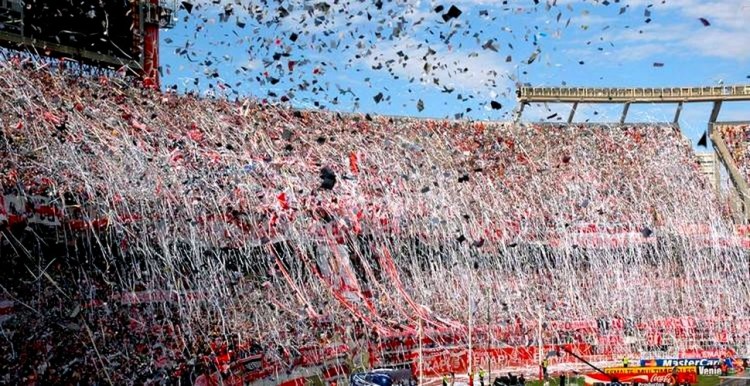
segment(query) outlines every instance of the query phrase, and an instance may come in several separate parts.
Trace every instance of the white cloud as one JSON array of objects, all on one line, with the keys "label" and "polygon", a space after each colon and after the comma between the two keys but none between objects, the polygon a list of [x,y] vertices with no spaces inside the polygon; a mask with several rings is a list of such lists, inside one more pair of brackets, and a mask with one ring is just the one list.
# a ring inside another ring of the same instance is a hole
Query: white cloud
[{"label": "white cloud", "polygon": [[[677,54],[703,55],[713,57],[733,59],[750,59],[750,45],[745,43],[750,40],[750,25],[747,21],[750,16],[750,1],[744,0],[705,1],[700,0],[674,0],[666,2],[654,2],[653,12],[664,22],[629,31],[613,37],[613,40],[627,43],[636,42],[645,45],[662,44]],[[651,0],[629,0],[630,5],[640,5],[651,4]],[[705,28],[701,23],[700,18],[706,19],[711,25]],[[627,48],[634,52],[640,47],[636,46]],[[667,17],[666,12],[672,13]]]},{"label": "white cloud", "polygon": [[617,18],[604,16],[588,13],[585,14],[577,15],[570,18],[571,25],[593,27],[595,26],[610,25],[617,21]]}]

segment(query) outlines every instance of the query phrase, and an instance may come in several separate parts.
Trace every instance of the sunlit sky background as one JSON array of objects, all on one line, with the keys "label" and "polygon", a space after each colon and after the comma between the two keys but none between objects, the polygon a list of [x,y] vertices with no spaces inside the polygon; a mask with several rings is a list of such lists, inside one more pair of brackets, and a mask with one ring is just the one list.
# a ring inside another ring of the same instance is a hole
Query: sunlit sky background
[{"label": "sunlit sky background", "polygon": [[[163,87],[176,85],[179,90],[282,101],[298,108],[322,108],[337,111],[425,117],[494,120],[509,120],[516,106],[515,93],[516,85],[637,87],[642,86],[703,86],[725,84],[750,84],[750,0],[703,1],[699,0],[590,0],[586,1],[556,0],[355,1],[287,1],[193,0],[191,14],[178,2],[177,27],[161,32]],[[680,123],[694,144],[705,130],[710,110],[709,104],[686,105]],[[672,121],[675,105],[633,105],[627,121]],[[618,121],[622,106],[595,105],[578,107],[577,120]],[[540,105],[525,109],[525,120],[566,119],[570,105]],[[719,120],[750,120],[746,103],[725,104]],[[462,12],[458,17],[444,20],[452,5]],[[491,100],[503,106],[493,110]]]}]

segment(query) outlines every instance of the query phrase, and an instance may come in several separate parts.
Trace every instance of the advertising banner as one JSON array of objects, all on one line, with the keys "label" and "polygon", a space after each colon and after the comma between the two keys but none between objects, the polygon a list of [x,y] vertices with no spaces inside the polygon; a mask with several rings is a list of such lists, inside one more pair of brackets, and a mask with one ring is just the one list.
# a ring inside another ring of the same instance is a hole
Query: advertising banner
[{"label": "advertising banner", "polygon": [[699,366],[697,367],[699,376],[700,375],[714,375],[719,376],[723,374],[720,366],[716,365],[718,366]]},{"label": "advertising banner", "polygon": [[683,358],[679,359],[657,359],[641,360],[640,362],[641,366],[661,366],[665,367],[680,366],[696,366],[699,375],[720,375],[722,374],[720,366],[721,364],[721,360],[717,358]]},{"label": "advertising banner", "polygon": [[677,373],[689,373],[696,374],[697,370],[696,365],[691,366],[653,367],[615,367],[605,368],[604,372],[611,375],[628,374],[643,374],[666,373],[671,373],[676,370]]},{"label": "advertising banner", "polygon": [[586,386],[604,386],[613,383],[611,376],[615,377],[620,384],[624,384],[644,386],[670,386],[676,383],[681,384],[697,384],[697,375],[695,372],[691,373],[678,373],[674,375],[670,373],[660,372],[661,373],[639,374],[632,373],[630,374],[624,374],[610,375],[598,373],[592,373],[584,375],[584,382]]},{"label": "advertising banner", "polygon": [[718,366],[721,364],[721,360],[717,358],[709,358],[711,359],[703,358],[702,359],[696,358],[684,358],[680,359],[645,359],[640,361],[641,366],[655,366],[662,367],[685,366]]}]

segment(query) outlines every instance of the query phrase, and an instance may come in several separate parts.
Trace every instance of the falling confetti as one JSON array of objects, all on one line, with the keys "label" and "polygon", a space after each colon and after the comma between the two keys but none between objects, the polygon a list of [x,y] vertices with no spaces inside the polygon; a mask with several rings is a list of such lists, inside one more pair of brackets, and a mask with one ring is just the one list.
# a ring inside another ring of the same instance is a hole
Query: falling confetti
[{"label": "falling confetti", "polygon": [[443,21],[447,22],[452,19],[457,18],[462,14],[462,11],[458,8],[456,6],[452,5],[448,11],[444,14],[442,16]]},{"label": "falling confetti", "polygon": [[[690,148],[680,133],[661,125],[628,125],[617,131],[607,125],[541,125],[405,119],[296,110],[246,101],[231,102],[134,89],[124,84],[51,73],[42,67],[0,62],[0,77],[8,86],[0,103],[2,117],[18,117],[19,124],[3,127],[0,164],[7,200],[18,200],[13,190],[23,186],[30,199],[66,207],[41,218],[24,212],[30,222],[66,224],[61,252],[72,265],[50,263],[45,269],[27,266],[44,281],[14,281],[13,309],[13,320],[23,321],[11,338],[15,350],[31,350],[31,337],[49,333],[60,343],[49,348],[71,363],[81,357],[81,371],[111,378],[116,385],[138,377],[139,370],[167,351],[177,367],[208,360],[230,367],[249,356],[262,358],[264,369],[293,369],[300,355],[315,364],[321,347],[336,358],[354,347],[386,350],[377,343],[427,330],[439,347],[466,347],[469,327],[486,328],[488,321],[473,317],[473,307],[491,307],[491,314],[513,314],[518,326],[538,323],[538,304],[544,307],[550,340],[568,336],[567,323],[587,326],[583,339],[611,336],[615,324],[634,321],[630,334],[643,346],[655,325],[664,329],[668,320],[702,320],[709,336],[728,327],[713,317],[748,305],[746,271],[724,269],[745,264],[745,251],[734,244],[734,230],[705,185],[691,182],[699,179]],[[224,354],[189,350],[190,342],[211,340]],[[521,345],[531,336],[520,329],[502,336],[508,344]],[[625,355],[630,347],[600,342],[597,348]],[[692,235],[697,223],[701,234],[724,239],[720,247],[707,238]],[[106,243],[95,263],[90,254],[97,242]],[[658,293],[668,286],[672,300],[642,294]],[[623,278],[637,278],[638,290],[622,285]],[[30,275],[26,266],[11,267],[21,278]],[[585,289],[585,296],[570,297],[570,288]],[[130,267],[137,261],[137,275],[120,275]],[[120,353],[122,360],[100,363],[99,356],[112,358]],[[18,205],[18,209],[34,211],[46,206]],[[691,341],[677,342],[676,349],[693,347]],[[36,294],[39,285],[46,294],[43,304]],[[680,206],[662,197],[681,197]],[[337,342],[319,338],[340,335]],[[739,324],[745,316],[725,320]],[[121,354],[141,350],[150,355]],[[395,311],[404,318],[393,322]],[[559,194],[573,188],[577,194]],[[678,299],[690,299],[690,308]]]},{"label": "falling confetti", "polygon": [[[599,27],[597,14],[574,2],[499,2],[476,6],[410,2],[277,2],[273,7],[244,1],[175,2],[177,27],[164,33],[162,75],[172,83],[140,90],[126,70],[90,69],[70,60],[41,60],[29,52],[5,56],[0,65],[0,250],[8,262],[0,285],[0,320],[3,381],[13,384],[183,384],[241,384],[247,378],[271,384],[301,384],[294,374],[316,372],[332,378],[367,355],[368,366],[387,368],[407,358],[412,369],[420,355],[419,335],[434,349],[460,359],[487,342],[514,367],[536,370],[537,359],[521,358],[518,348],[541,342],[547,355],[558,355],[560,341],[609,358],[656,351],[654,341],[668,341],[673,353],[746,345],[750,291],[746,269],[746,241],[733,221],[732,207],[714,193],[697,170],[691,146],[672,125],[538,124],[474,121],[476,117],[508,118],[513,90],[555,68],[559,43],[574,30],[587,38],[573,61],[592,69],[600,61],[587,55],[618,55],[618,33],[645,34],[665,21],[651,4],[637,11],[614,0],[595,2],[607,16],[635,19]],[[747,126],[717,127],[743,175],[750,175],[746,151]],[[378,111],[410,111],[416,99],[416,109],[454,119],[417,119],[358,113],[361,104]],[[62,33],[56,39],[81,39],[96,46],[108,41],[111,30],[91,36]],[[562,115],[548,110],[538,117],[560,121]],[[523,26],[523,17],[546,22]],[[247,89],[260,100],[244,99]],[[706,132],[696,144],[707,147]]]}]

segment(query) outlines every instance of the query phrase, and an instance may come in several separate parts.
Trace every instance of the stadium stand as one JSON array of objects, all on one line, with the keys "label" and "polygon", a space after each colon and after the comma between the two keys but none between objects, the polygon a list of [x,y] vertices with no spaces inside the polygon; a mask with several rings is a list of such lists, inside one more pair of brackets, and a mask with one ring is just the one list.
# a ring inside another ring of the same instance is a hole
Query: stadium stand
[{"label": "stadium stand", "polygon": [[750,132],[750,125],[746,124],[720,124],[716,126],[716,128],[721,136],[725,141],[731,153],[732,158],[746,180],[750,177],[750,158],[748,158],[747,149]]},{"label": "stadium stand", "polygon": [[689,144],[674,125],[546,125],[404,119],[294,110],[242,100],[207,99],[143,90],[118,77],[85,78],[20,59],[0,63],[0,179],[2,186],[0,251],[8,267],[2,274],[5,344],[1,346],[6,383],[88,383],[102,379],[117,384],[159,382],[211,383],[210,377],[222,377],[226,383],[270,379],[280,384],[317,374],[329,382],[358,367],[381,365],[413,366],[419,339],[429,350],[429,373],[440,374],[448,363],[467,361],[468,331],[498,366],[533,365],[538,345],[555,354],[563,344],[592,359],[610,359],[632,352],[735,353],[748,346],[748,277],[743,246],[700,173]]}]

